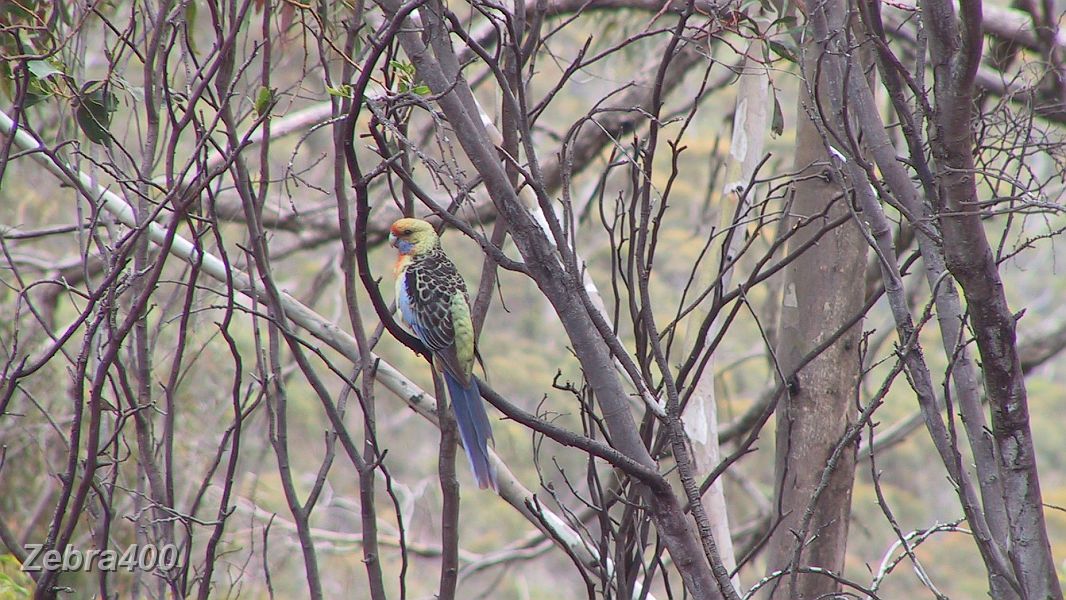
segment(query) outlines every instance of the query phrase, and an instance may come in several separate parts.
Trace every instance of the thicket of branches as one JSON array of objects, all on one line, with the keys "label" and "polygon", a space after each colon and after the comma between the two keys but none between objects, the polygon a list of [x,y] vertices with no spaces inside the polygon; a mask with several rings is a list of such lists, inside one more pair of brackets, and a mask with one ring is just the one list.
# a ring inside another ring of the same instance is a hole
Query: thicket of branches
[{"label": "thicket of branches", "polygon": [[[1066,347],[1054,263],[1065,182],[1066,45],[1053,4],[1021,2],[1009,8],[962,0],[725,3],[635,0],[442,3],[438,0],[297,3],[266,0],[53,3],[28,0],[0,5],[0,199],[0,304],[0,541],[5,549],[0,592],[15,597],[426,597],[793,598],[988,595],[997,598],[1059,598],[1063,525],[1047,515],[1062,494],[1066,448],[1040,421],[1026,378]],[[429,217],[466,277],[480,346],[482,394],[494,408],[500,495],[477,492],[457,455],[454,425],[432,382],[425,349],[393,316],[387,225],[399,216]],[[176,548],[179,560],[147,570],[27,571],[36,551],[124,549],[134,544]]]}]

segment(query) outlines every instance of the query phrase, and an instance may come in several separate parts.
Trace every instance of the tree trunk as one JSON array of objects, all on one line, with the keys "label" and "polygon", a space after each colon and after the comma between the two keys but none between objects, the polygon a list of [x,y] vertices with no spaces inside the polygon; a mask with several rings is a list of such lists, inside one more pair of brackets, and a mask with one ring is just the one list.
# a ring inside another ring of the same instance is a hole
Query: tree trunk
[{"label": "tree trunk", "polygon": [[974,81],[983,50],[982,7],[978,0],[961,1],[957,20],[953,4],[938,0],[926,0],[920,7],[934,34],[930,38],[930,55],[934,76],[934,113],[929,133],[942,201],[940,221],[947,268],[962,288],[981,361],[986,394],[991,408],[992,433],[1001,474],[1010,540],[1008,551],[1023,598],[1063,598],[1047,533],[1034,446],[1030,429],[1026,387],[1016,344],[1016,318],[1009,308],[995,258],[981,220],[973,154],[974,138],[972,129]]},{"label": "tree trunk", "polygon": [[[860,367],[858,345],[861,328],[858,324],[789,380],[788,393],[777,410],[775,481],[776,524],[768,544],[768,572],[813,565],[837,573],[843,568],[856,454],[853,448],[842,453],[836,464],[826,467],[832,453],[856,415],[856,393]],[[863,308],[863,282],[867,244],[853,222],[832,230],[785,270],[777,356],[782,373],[788,376],[806,353],[818,345],[827,333],[836,330]],[[814,217],[823,213],[827,221],[849,210],[839,186],[828,181],[827,157],[820,134],[806,113],[813,105],[805,93],[799,103],[796,143],[795,170],[800,173],[794,186],[794,199],[790,212],[794,218]],[[784,574],[769,587],[769,598],[815,598],[838,591],[839,585],[827,576],[808,574]],[[800,247],[818,227],[811,225],[790,238],[790,247]],[[807,531],[801,532],[801,524],[812,500],[814,516]],[[827,487],[815,497],[826,468],[831,468]],[[817,47],[810,45],[807,60],[813,66]],[[801,542],[805,545],[798,555],[797,545]]]}]

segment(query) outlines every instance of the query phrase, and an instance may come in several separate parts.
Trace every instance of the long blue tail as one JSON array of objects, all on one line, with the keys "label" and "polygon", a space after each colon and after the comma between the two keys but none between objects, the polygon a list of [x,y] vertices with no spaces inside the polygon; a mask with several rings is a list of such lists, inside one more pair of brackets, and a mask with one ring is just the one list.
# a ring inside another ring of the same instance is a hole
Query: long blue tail
[{"label": "long blue tail", "polygon": [[470,386],[466,386],[446,371],[444,377],[465,452],[478,485],[482,489],[489,487],[498,492],[497,472],[488,457],[488,441],[492,439],[490,423],[481,399],[476,378],[470,377]]}]

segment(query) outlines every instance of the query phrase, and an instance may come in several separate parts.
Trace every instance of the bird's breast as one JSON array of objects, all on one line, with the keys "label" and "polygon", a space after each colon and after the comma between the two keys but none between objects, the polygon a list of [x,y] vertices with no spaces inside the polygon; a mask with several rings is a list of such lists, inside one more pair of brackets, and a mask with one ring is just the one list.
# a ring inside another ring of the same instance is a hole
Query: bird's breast
[{"label": "bird's breast", "polygon": [[398,282],[403,279],[407,268],[413,258],[408,254],[399,253],[396,261],[394,264],[394,275]]}]

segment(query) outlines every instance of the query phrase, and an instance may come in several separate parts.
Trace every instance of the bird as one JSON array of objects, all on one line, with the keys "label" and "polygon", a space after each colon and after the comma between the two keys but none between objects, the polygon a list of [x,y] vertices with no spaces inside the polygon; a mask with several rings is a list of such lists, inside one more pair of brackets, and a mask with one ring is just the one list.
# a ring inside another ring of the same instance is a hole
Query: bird
[{"label": "bird", "polygon": [[396,286],[396,300],[402,320],[431,353],[433,366],[443,376],[465,453],[479,488],[498,490],[497,472],[488,455],[488,445],[493,438],[490,424],[473,371],[475,355],[475,335],[465,281],[443,249],[438,235],[432,225],[423,219],[401,218],[390,226],[389,243],[399,251],[395,266]]}]

